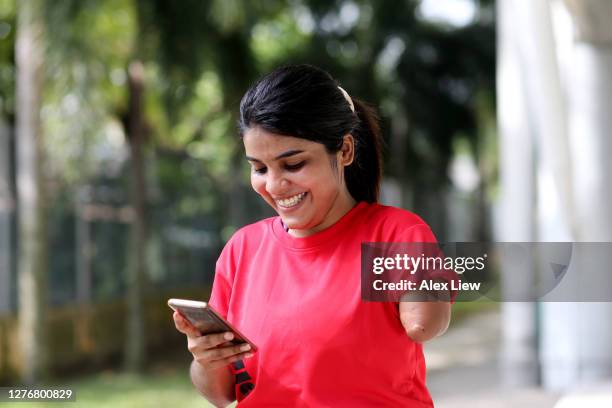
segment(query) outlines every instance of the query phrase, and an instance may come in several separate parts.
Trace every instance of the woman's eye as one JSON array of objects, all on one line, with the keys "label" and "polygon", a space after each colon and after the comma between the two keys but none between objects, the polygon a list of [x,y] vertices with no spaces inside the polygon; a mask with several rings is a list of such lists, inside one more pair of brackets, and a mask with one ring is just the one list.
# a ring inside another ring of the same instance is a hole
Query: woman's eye
[{"label": "woman's eye", "polygon": [[263,168],[254,168],[253,171],[258,174],[265,174],[265,173],[267,169],[266,167],[261,167]]},{"label": "woman's eye", "polygon": [[305,163],[303,160],[302,162],[298,162],[300,163],[289,165],[291,164],[286,164],[285,167],[287,170],[294,171],[299,169],[303,167]]}]

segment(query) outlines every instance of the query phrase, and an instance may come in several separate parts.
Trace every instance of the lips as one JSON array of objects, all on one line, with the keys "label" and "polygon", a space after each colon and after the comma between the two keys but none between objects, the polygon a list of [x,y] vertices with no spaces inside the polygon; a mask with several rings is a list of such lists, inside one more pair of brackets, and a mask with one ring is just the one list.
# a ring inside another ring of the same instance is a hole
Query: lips
[{"label": "lips", "polygon": [[275,200],[276,204],[281,207],[286,208],[291,208],[299,204],[307,194],[306,192],[303,192],[287,198]]}]

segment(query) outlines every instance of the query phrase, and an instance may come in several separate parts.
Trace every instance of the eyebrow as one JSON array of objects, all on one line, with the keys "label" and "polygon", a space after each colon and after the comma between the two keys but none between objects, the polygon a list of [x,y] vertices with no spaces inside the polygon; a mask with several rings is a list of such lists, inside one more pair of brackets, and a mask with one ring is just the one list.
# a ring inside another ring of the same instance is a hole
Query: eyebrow
[{"label": "eyebrow", "polygon": [[[302,150],[289,150],[275,157],[274,160],[279,160],[279,159],[288,157],[305,152]],[[261,163],[261,160],[252,157],[246,156],[246,159],[249,161],[257,162]]]}]

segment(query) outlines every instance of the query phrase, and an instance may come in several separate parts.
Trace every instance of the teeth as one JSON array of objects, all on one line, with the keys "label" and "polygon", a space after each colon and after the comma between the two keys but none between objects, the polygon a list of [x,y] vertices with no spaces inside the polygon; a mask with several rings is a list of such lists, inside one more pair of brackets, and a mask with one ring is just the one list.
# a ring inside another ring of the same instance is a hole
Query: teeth
[{"label": "teeth", "polygon": [[298,204],[306,194],[307,193],[303,192],[287,199],[277,200],[276,201],[280,206],[285,207],[292,207]]}]

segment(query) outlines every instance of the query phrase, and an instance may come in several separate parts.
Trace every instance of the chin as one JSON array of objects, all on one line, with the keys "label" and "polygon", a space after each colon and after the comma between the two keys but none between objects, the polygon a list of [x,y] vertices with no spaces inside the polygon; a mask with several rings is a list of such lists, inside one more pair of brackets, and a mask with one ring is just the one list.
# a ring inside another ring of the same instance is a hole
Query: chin
[{"label": "chin", "polygon": [[286,226],[291,229],[298,230],[308,229],[312,227],[311,226],[310,220],[304,220],[303,217],[284,217],[279,214],[285,226]]},{"label": "chin", "polygon": [[288,217],[286,218],[281,216],[282,222],[283,220],[284,225],[291,229],[295,229],[297,230],[305,228],[305,227],[304,223],[299,220],[292,217]]}]

